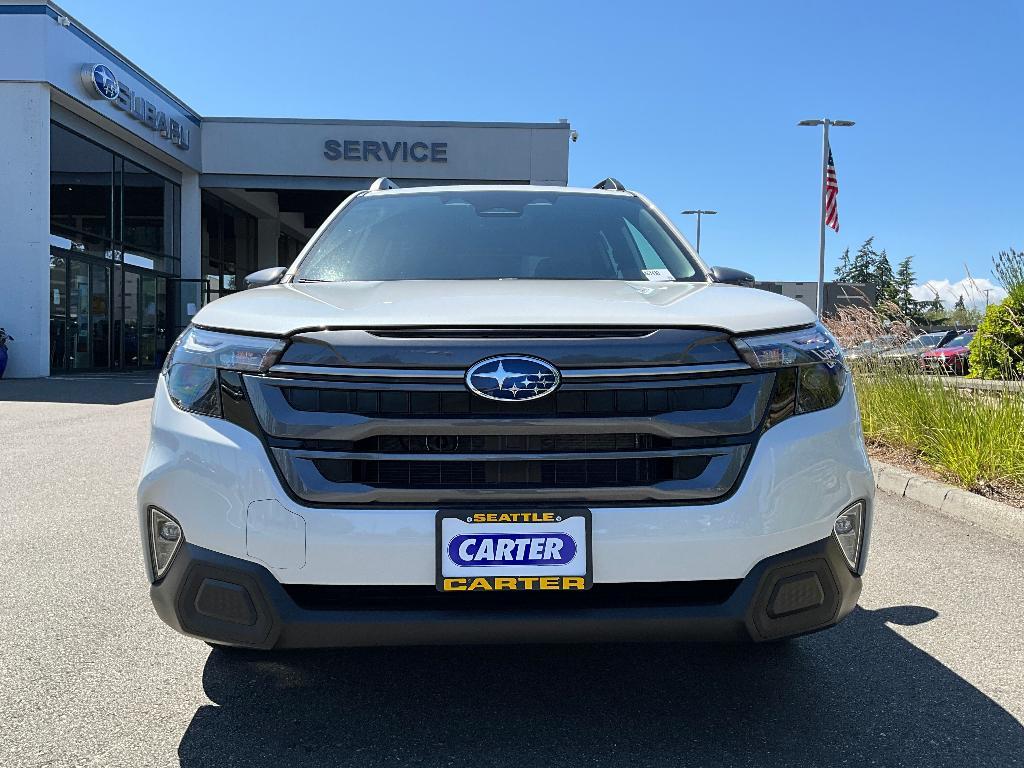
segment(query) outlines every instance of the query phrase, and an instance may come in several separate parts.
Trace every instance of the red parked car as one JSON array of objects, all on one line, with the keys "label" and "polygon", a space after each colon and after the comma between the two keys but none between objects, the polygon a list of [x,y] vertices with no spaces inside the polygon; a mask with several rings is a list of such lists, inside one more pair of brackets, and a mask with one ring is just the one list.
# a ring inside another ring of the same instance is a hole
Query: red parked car
[{"label": "red parked car", "polygon": [[976,333],[971,331],[962,334],[951,340],[944,346],[924,353],[920,359],[921,367],[924,372],[930,372],[947,373],[957,375],[966,375],[969,367],[969,346]]}]

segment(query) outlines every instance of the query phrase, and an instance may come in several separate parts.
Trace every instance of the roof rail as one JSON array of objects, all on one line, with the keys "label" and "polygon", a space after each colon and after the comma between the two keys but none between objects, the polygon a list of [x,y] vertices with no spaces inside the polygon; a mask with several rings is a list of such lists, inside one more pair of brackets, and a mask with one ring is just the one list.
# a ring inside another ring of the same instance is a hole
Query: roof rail
[{"label": "roof rail", "polygon": [[371,184],[368,191],[378,191],[392,189],[397,189],[400,187],[387,177],[379,177]]},{"label": "roof rail", "polygon": [[621,191],[627,191],[623,184],[620,181],[613,177],[609,177],[594,185],[593,189],[599,189]]}]

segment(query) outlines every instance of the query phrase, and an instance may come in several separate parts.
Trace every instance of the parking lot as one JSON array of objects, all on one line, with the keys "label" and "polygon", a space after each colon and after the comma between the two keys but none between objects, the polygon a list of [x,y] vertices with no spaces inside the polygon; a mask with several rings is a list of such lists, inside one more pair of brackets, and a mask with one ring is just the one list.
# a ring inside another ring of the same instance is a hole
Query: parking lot
[{"label": "parking lot", "polygon": [[376,766],[380,765],[565,766],[1024,766],[1024,551],[1019,540],[1005,539],[884,495],[878,499],[871,561],[860,606],[841,627],[779,646],[593,645],[372,649],[235,656],[178,635],[158,621],[149,602],[137,533],[133,490],[146,443],[152,379],[100,377],[0,382],[0,766]]}]

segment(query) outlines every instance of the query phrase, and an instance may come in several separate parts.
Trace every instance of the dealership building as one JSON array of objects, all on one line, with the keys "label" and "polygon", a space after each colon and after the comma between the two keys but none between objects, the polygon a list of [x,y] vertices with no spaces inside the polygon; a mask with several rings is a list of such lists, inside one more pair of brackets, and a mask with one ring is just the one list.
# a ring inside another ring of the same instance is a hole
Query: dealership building
[{"label": "dealership building", "polygon": [[202,116],[52,2],[0,2],[0,324],[12,337],[8,377],[38,377],[60,372],[129,371],[158,367],[177,333],[204,303],[241,288],[243,276],[258,269],[291,262],[320,223],[347,196],[385,175],[401,186],[461,183],[567,184],[570,126],[566,120],[550,123],[493,123],[275,119]]}]

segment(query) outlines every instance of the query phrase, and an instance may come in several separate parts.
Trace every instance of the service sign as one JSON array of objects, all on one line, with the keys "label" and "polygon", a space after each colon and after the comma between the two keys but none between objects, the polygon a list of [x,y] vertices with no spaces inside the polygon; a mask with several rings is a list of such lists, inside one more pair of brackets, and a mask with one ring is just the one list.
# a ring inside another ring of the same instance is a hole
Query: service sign
[{"label": "service sign", "polygon": [[589,589],[592,583],[591,550],[591,515],[587,508],[543,511],[521,510],[480,511],[442,510],[437,514],[437,589],[446,592],[468,592],[533,590],[546,591]]}]

